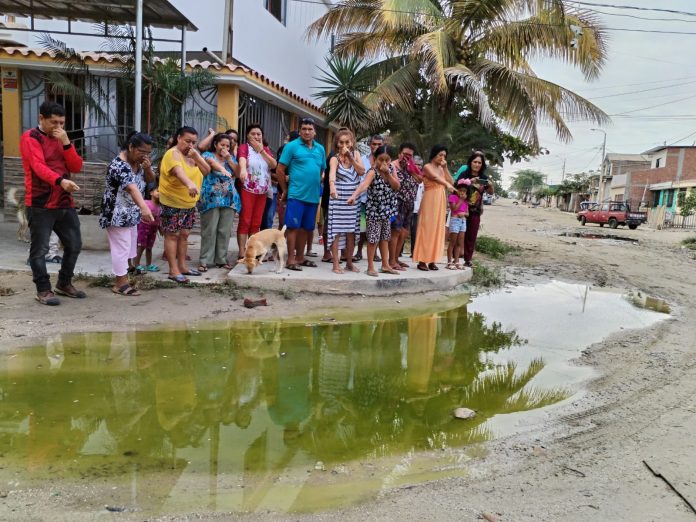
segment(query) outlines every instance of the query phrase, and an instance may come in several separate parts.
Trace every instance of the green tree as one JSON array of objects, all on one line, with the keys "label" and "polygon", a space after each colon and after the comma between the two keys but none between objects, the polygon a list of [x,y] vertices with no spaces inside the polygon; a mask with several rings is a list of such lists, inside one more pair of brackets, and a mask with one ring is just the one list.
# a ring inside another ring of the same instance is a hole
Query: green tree
[{"label": "green tree", "polygon": [[[693,214],[696,210],[696,189],[691,189],[688,194],[688,196],[684,193],[680,193],[679,196],[681,196],[678,202],[680,215],[685,218]],[[686,221],[683,219],[682,224],[684,225]]]},{"label": "green tree", "polygon": [[372,67],[378,78],[375,88],[362,100],[371,111],[382,114],[394,107],[411,112],[421,79],[425,79],[443,115],[451,113],[457,96],[466,101],[467,108],[481,124],[491,129],[498,117],[518,138],[535,147],[539,147],[537,123],[548,123],[554,127],[560,140],[569,141],[572,137],[566,121],[580,119],[600,124],[608,122],[608,116],[592,103],[571,91],[537,76],[531,66],[529,59],[554,58],[579,69],[587,80],[597,79],[606,59],[606,36],[595,15],[585,10],[574,8],[569,0],[400,0],[339,0],[337,4],[308,28],[308,36],[319,38],[337,35],[336,53],[376,61]]},{"label": "green tree", "polygon": [[516,172],[511,181],[511,189],[517,192],[521,196],[523,201],[527,201],[535,191],[545,186],[544,181],[544,175],[538,171],[530,169],[523,169]]},{"label": "green tree", "polygon": [[327,113],[326,123],[334,121],[349,128],[359,135],[368,131],[376,124],[373,113],[365,106],[362,100],[372,89],[372,81],[364,62],[355,57],[345,58],[337,55],[333,55],[326,59],[327,69],[321,69],[322,76],[315,79],[321,82],[321,90],[316,93],[315,97],[323,100],[322,107]]}]

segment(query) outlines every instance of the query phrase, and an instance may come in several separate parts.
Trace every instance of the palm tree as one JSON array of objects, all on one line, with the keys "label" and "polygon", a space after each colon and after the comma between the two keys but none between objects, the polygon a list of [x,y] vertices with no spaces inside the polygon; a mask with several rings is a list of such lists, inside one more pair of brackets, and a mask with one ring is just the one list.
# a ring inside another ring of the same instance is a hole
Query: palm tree
[{"label": "palm tree", "polygon": [[323,99],[322,108],[327,113],[326,123],[334,121],[349,128],[358,134],[368,131],[374,123],[373,115],[361,99],[372,91],[372,79],[367,75],[364,62],[355,57],[344,58],[335,54],[325,59],[328,70],[321,70],[322,76],[316,79],[322,83],[321,90],[315,94],[316,98]]},{"label": "palm tree", "polygon": [[339,0],[337,4],[308,28],[308,36],[318,38],[337,35],[336,53],[376,61],[372,67],[379,75],[379,83],[363,100],[369,109],[382,113],[393,106],[410,111],[421,78],[425,78],[431,91],[436,94],[442,115],[450,112],[457,95],[466,100],[469,109],[484,126],[491,128],[498,117],[520,138],[532,146],[539,147],[537,127],[538,123],[551,123],[561,141],[569,141],[572,137],[566,121],[581,119],[603,124],[608,121],[607,115],[592,103],[562,86],[538,77],[529,63],[530,59],[553,58],[580,69],[587,80],[598,78],[606,57],[606,35],[596,16],[585,10],[573,8],[567,0]]}]

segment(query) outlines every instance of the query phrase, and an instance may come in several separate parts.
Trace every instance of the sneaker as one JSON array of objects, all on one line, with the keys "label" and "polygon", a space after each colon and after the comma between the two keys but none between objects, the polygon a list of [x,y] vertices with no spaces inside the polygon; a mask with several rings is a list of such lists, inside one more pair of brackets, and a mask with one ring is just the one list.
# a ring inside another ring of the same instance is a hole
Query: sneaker
[{"label": "sneaker", "polygon": [[81,299],[87,297],[85,292],[77,289],[70,283],[66,285],[61,285],[59,282],[55,287],[55,292],[60,295],[72,298],[77,298]]},{"label": "sneaker", "polygon": [[46,291],[38,292],[36,296],[36,300],[42,304],[50,306],[55,306],[60,304],[60,301],[51,290]]}]

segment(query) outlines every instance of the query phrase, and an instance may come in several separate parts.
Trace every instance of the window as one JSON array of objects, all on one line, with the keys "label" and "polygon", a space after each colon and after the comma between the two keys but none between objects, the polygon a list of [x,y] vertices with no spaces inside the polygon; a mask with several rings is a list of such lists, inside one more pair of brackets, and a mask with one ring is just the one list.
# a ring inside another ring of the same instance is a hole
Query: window
[{"label": "window", "polygon": [[661,158],[658,158],[656,159],[655,168],[660,168],[661,162]]},{"label": "window", "polygon": [[286,23],[286,0],[265,0],[265,8],[277,19],[284,24]]},{"label": "window", "polygon": [[601,211],[605,212],[609,211],[609,205],[607,202],[606,204],[602,204],[601,209]]},{"label": "window", "polygon": [[674,206],[674,198],[675,192],[672,188],[672,190],[669,190],[665,191],[664,197],[663,201],[665,202],[665,206],[670,207]]}]

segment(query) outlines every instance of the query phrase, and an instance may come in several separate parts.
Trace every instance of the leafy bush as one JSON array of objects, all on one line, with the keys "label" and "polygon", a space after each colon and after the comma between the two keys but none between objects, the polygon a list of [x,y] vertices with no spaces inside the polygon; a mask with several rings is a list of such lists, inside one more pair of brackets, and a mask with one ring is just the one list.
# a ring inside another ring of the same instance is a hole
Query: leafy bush
[{"label": "leafy bush", "polygon": [[518,247],[509,244],[492,237],[484,236],[479,236],[476,243],[476,251],[495,259],[500,259],[509,253],[514,252],[519,250]]}]

